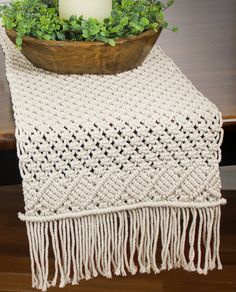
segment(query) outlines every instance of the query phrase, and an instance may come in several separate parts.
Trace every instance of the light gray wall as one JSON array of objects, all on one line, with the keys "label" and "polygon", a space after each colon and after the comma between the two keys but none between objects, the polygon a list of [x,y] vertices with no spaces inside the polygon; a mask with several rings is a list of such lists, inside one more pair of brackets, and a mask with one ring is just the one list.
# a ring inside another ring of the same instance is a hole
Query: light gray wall
[{"label": "light gray wall", "polygon": [[232,166],[228,167],[229,166],[225,167],[220,167],[221,176],[222,184],[223,189],[228,190],[236,190],[236,166]]}]

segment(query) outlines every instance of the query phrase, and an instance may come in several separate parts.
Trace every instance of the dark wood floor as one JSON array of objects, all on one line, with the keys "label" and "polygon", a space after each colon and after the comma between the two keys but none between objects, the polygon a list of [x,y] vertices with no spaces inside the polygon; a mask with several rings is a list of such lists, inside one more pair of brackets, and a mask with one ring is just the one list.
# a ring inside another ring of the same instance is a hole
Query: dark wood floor
[{"label": "dark wood floor", "polygon": [[[88,281],[82,281],[79,287],[68,287],[62,291],[97,292],[116,292],[120,291],[125,292],[136,292],[141,291],[154,292],[190,292],[236,292],[236,218],[235,214],[236,204],[236,191],[225,191],[224,194],[228,201],[228,205],[223,207],[222,222],[222,235],[221,254],[224,267],[223,271],[216,271],[210,272],[208,276],[201,276],[194,273],[189,273],[182,271],[163,272],[159,275],[142,275],[123,277],[116,277],[112,280],[100,278]],[[0,187],[0,292],[4,291],[25,292],[34,291],[30,285],[30,279],[29,260],[27,240],[24,223],[20,222],[17,217],[17,212],[23,211],[23,197],[20,184],[19,186]],[[59,291],[59,288],[54,288],[49,291]]]}]

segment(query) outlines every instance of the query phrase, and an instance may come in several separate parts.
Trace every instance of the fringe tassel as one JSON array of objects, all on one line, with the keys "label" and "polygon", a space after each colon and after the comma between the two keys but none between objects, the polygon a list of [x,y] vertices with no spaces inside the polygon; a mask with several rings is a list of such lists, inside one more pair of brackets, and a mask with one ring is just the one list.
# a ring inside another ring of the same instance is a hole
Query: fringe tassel
[{"label": "fringe tassel", "polygon": [[[111,279],[112,274],[124,276],[128,273],[134,274],[138,272],[143,273],[158,273],[163,270],[168,270],[181,267],[187,271],[195,271],[201,274],[206,274],[210,270],[217,268],[222,269],[219,253],[220,237],[220,222],[221,210],[220,206],[205,208],[150,207],[111,213],[85,216],[80,218],[72,218],[46,222],[26,222],[29,242],[32,276],[32,286],[43,291],[58,284],[62,287],[69,283],[76,286],[82,278],[87,280],[100,275]],[[48,278],[53,269],[53,276],[51,282]]]}]

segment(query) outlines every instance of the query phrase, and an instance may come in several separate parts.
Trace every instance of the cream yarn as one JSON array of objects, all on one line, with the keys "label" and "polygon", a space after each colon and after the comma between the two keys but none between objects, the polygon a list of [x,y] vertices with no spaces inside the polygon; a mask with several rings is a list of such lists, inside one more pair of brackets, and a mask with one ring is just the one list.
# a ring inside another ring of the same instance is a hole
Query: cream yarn
[{"label": "cream yarn", "polygon": [[[1,41],[6,57],[7,76],[11,90],[16,124],[17,147],[23,184],[25,204],[25,213],[18,216],[26,222],[30,249],[33,287],[46,291],[48,287],[58,284],[62,287],[69,283],[76,284],[82,279],[89,279],[100,274],[104,276],[134,274],[138,271],[148,273],[152,270],[157,273],[163,270],[181,267],[187,270],[206,274],[208,270],[221,267],[219,252],[220,205],[225,203],[220,192],[219,162],[221,158],[220,147],[222,140],[222,120],[218,109],[200,93],[158,46],[154,48],[143,65],[135,70],[113,76],[95,76],[59,75],[43,71],[33,66],[10,42],[1,30]],[[54,263],[54,275],[49,275],[49,260],[51,256]]]}]

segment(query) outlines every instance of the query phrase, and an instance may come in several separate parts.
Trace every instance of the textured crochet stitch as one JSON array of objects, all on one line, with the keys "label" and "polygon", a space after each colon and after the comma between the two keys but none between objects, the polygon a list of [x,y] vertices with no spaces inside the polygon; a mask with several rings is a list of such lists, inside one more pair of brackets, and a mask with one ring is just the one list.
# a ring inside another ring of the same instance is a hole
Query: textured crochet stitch
[{"label": "textured crochet stitch", "polygon": [[[59,75],[36,68],[13,46],[2,29],[0,39],[6,58],[6,71],[11,91],[16,125],[17,150],[23,182],[25,210],[19,217],[26,222],[32,270],[32,286],[45,291],[50,287],[58,284],[62,287],[69,283],[76,284],[82,279],[89,279],[100,274],[104,276],[134,274],[138,271],[147,273],[181,267],[188,271],[195,271],[206,274],[209,270],[222,267],[219,256],[220,234],[220,206],[226,202],[221,196],[220,188],[219,163],[221,158],[220,147],[222,140],[222,124],[221,115],[215,105],[202,95],[182,73],[168,56],[156,45],[142,66],[134,70],[113,76],[77,75]],[[54,274],[49,273],[49,258],[53,258]]]}]

